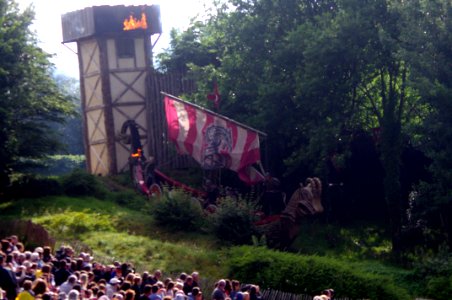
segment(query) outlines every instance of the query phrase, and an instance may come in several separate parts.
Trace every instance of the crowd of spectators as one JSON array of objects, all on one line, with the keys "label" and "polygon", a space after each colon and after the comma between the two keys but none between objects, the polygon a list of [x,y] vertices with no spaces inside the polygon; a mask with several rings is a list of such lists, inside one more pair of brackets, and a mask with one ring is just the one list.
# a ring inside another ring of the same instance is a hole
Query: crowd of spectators
[{"label": "crowd of spectators", "polygon": [[136,272],[131,264],[127,263],[114,262],[110,265],[105,265],[95,261],[91,254],[82,252],[77,255],[71,246],[64,246],[54,253],[49,246],[35,248],[34,251],[25,250],[24,246],[15,235],[1,240],[0,263],[0,300],[144,300],[200,300],[204,299],[221,300],[255,300],[262,299],[257,285],[247,285],[243,286],[236,280],[221,279],[216,282],[214,292],[210,295],[204,295],[199,284],[199,273],[195,271],[191,273],[182,273],[176,278],[163,277],[162,271],[156,270],[150,273],[146,271],[140,274]]}]

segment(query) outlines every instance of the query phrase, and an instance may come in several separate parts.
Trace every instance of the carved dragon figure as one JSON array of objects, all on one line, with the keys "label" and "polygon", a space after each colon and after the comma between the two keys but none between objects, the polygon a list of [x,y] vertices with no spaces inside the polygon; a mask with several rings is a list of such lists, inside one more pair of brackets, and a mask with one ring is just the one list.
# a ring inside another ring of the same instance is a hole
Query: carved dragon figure
[{"label": "carved dragon figure", "polygon": [[299,187],[292,195],[286,207],[282,213],[279,220],[266,225],[259,226],[260,233],[265,235],[269,246],[274,248],[285,249],[294,241],[300,229],[300,223],[301,219],[307,216],[317,214],[323,212],[323,208],[321,202],[321,197],[322,187],[320,179],[315,177],[313,178],[308,178],[304,186],[301,182]]}]

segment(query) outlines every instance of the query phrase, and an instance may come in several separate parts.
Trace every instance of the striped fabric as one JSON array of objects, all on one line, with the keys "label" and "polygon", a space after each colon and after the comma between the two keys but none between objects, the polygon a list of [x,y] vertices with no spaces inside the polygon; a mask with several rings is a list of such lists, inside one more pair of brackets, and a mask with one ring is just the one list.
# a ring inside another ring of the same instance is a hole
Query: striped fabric
[{"label": "striped fabric", "polygon": [[165,109],[168,128],[168,138],[174,142],[179,153],[191,155],[205,170],[211,170],[223,168],[227,168],[237,172],[241,180],[249,184],[253,184],[264,180],[264,176],[251,166],[251,165],[260,161],[259,136],[256,132],[240,126],[236,123],[187,103],[165,96]]}]

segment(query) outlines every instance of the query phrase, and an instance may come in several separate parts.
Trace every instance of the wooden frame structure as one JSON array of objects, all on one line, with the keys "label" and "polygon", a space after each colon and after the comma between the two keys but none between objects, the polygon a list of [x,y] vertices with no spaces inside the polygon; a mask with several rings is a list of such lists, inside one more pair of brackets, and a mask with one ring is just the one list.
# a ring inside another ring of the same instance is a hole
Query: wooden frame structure
[{"label": "wooden frame structure", "polygon": [[[149,122],[148,109],[149,98],[147,84],[152,68],[152,53],[151,36],[156,27],[125,31],[122,24],[129,16],[140,15],[146,13],[149,18],[157,16],[149,7],[101,6],[70,13],[62,17],[63,25],[63,42],[77,41],[80,76],[81,97],[84,126],[84,137],[85,153],[89,172],[100,175],[115,174],[128,168],[129,147],[119,135],[123,123],[130,119],[134,120],[139,126],[145,153],[149,153],[147,142]],[[76,29],[80,26],[84,29],[79,33]]]},{"label": "wooden frame structure", "polygon": [[[171,162],[171,167],[193,164],[192,159],[188,157],[175,157],[173,147],[166,140],[166,129],[161,90],[177,95],[194,91],[195,87],[192,81],[184,80],[181,74],[162,75],[153,71],[151,35],[161,33],[160,11],[157,5],[145,6],[96,6],[62,15],[63,42],[76,42],[79,62],[85,153],[88,171],[93,174],[102,175],[111,175],[127,170],[130,147],[120,135],[121,125],[128,120],[134,120],[138,126],[145,156],[154,156],[158,162]],[[145,14],[150,27],[134,30],[123,30],[124,19]]]}]

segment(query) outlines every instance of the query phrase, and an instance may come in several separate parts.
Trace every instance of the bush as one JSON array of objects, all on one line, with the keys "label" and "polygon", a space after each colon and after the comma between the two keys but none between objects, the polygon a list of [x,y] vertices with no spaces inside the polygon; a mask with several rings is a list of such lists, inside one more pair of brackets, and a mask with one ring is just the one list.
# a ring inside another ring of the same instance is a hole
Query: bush
[{"label": "bush", "polygon": [[92,196],[100,199],[104,199],[107,195],[107,191],[101,182],[94,175],[88,174],[85,170],[78,169],[67,175],[63,176],[61,180],[65,195],[78,197],[79,196]]},{"label": "bush", "polygon": [[124,206],[137,211],[141,211],[145,209],[147,205],[147,201],[145,196],[138,194],[135,191],[132,190],[128,191],[122,191],[116,192],[111,194],[111,199],[116,203],[122,206]]},{"label": "bush", "polygon": [[190,230],[199,229],[203,221],[203,212],[199,200],[191,197],[192,196],[177,188],[171,191],[165,190],[165,192],[161,199],[157,200],[156,201],[153,211],[154,218],[157,223],[177,230]]},{"label": "bush", "polygon": [[254,232],[253,228],[253,224],[255,220],[254,211],[254,204],[250,203],[242,198],[236,200],[231,198],[226,198],[221,200],[216,211],[210,217],[211,228],[216,237],[223,241],[235,244],[250,244],[252,240],[252,236]]},{"label": "bush", "polygon": [[52,155],[45,158],[37,159],[23,159],[23,163],[27,166],[26,169],[27,172],[34,173],[46,176],[52,176],[68,174],[69,173],[76,169],[80,169],[85,168],[86,161],[84,155]]},{"label": "bush", "polygon": [[448,277],[437,277],[429,278],[427,281],[427,287],[426,296],[434,299],[441,300],[445,300],[450,299],[450,295],[452,294],[452,276]]},{"label": "bush", "polygon": [[49,229],[52,235],[61,239],[76,238],[81,234],[100,231],[114,231],[114,220],[112,220],[111,216],[88,210],[80,211],[72,211],[68,209],[57,213],[47,214],[34,218],[34,221]]},{"label": "bush", "polygon": [[62,193],[62,188],[60,184],[56,179],[34,175],[20,175],[14,178],[10,187],[7,192],[7,196],[14,198],[37,198],[46,196],[57,195]]},{"label": "bush", "polygon": [[268,288],[298,294],[317,294],[325,288],[334,288],[338,298],[347,297],[358,299],[411,299],[409,293],[404,289],[397,286],[392,278],[384,276],[365,273],[351,268],[348,263],[324,257],[312,256],[304,256],[274,251],[260,247],[241,246],[230,249],[228,264],[229,274],[242,282],[250,283],[258,282],[263,289]]}]

